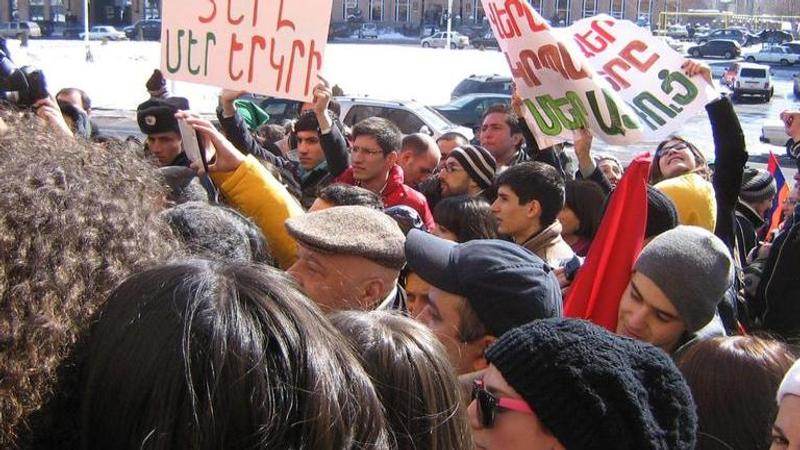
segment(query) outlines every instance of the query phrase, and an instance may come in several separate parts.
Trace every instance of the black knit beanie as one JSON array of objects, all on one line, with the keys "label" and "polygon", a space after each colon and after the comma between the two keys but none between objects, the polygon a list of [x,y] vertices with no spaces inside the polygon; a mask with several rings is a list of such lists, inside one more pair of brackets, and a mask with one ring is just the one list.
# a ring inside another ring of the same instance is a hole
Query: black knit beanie
[{"label": "black knit beanie", "polygon": [[647,197],[648,205],[647,220],[645,234],[645,238],[650,238],[672,229],[678,225],[678,217],[676,208],[673,202],[667,195],[650,185],[647,185]]},{"label": "black knit beanie", "polygon": [[697,419],[690,391],[682,376],[668,355],[652,345],[615,335],[586,321],[558,318],[537,320],[505,333],[486,351],[486,357],[502,374],[505,379],[529,405],[542,423],[569,450],[603,450],[694,449]]},{"label": "black knit beanie", "polygon": [[747,167],[743,170],[741,189],[739,195],[742,201],[752,203],[759,203],[766,200],[770,200],[777,194],[777,188],[775,179],[770,173],[765,170]]}]

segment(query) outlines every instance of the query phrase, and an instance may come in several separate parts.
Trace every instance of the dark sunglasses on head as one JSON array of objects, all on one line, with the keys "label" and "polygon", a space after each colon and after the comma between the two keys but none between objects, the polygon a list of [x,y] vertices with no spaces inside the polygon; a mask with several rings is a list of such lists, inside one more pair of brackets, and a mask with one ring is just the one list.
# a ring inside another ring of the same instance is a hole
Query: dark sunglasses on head
[{"label": "dark sunglasses on head", "polygon": [[499,397],[486,390],[482,380],[477,380],[473,381],[472,398],[476,402],[478,418],[481,424],[485,428],[492,428],[495,422],[496,414],[508,411],[514,411],[530,415],[534,415],[533,411],[525,401],[521,400],[504,397]]}]

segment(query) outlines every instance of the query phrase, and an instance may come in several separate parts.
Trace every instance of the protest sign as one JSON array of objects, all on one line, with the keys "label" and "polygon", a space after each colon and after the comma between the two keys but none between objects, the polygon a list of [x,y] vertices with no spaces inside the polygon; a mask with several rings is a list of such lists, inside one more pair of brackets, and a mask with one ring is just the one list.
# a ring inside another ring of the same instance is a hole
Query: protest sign
[{"label": "protest sign", "polygon": [[703,109],[704,105],[717,96],[715,89],[699,76],[689,78],[680,70],[685,58],[674,51],[667,44],[631,22],[618,20],[604,14],[581,20],[567,28],[553,28],[524,0],[482,0],[494,33],[507,59],[519,93],[524,100],[524,115],[540,146],[545,147],[564,140],[574,140],[574,130],[585,127],[595,136],[610,144],[626,144],[662,140]]},{"label": "protest sign", "polygon": [[332,0],[169,0],[162,3],[163,11],[161,69],[167,78],[298,100],[311,101],[313,88],[317,82],[317,73],[321,70],[329,25]]}]

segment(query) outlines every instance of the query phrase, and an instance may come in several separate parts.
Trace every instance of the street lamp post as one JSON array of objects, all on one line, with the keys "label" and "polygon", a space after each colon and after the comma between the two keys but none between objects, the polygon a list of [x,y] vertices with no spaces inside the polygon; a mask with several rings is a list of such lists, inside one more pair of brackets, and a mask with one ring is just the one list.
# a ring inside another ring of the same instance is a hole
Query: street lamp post
[{"label": "street lamp post", "polygon": [[86,55],[85,57],[87,62],[93,62],[93,56],[91,52],[89,41],[89,0],[83,0],[84,16],[84,39],[86,50]]},{"label": "street lamp post", "polygon": [[452,18],[452,6],[453,0],[448,0],[447,19],[447,31],[446,46],[448,50],[451,48],[451,40]]}]

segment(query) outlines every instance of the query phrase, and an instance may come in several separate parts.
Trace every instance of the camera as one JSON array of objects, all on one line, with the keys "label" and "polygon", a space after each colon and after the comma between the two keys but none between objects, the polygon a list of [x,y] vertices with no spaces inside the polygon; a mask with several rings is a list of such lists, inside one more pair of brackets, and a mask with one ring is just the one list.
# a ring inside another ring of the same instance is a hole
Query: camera
[{"label": "camera", "polygon": [[25,66],[18,68],[9,57],[5,51],[0,50],[0,98],[10,103],[23,107],[30,107],[36,102],[49,96],[46,79],[42,71],[31,66]]}]

